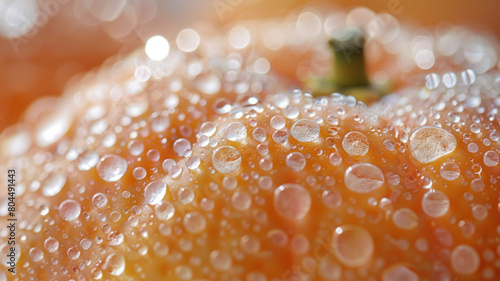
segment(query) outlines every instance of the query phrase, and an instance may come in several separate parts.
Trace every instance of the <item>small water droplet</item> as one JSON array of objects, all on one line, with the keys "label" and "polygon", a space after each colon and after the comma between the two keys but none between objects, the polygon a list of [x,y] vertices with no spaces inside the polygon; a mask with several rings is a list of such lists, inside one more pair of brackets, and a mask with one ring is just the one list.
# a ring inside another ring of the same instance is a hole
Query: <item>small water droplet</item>
[{"label": "small water droplet", "polygon": [[252,198],[250,194],[246,192],[242,191],[237,191],[239,192],[235,192],[231,198],[231,201],[234,208],[239,211],[245,211],[249,209],[252,203]]},{"label": "small water droplet", "polygon": [[281,116],[277,115],[278,116],[273,116],[270,121],[270,124],[272,128],[277,129],[281,129],[285,127],[286,123],[285,119]]},{"label": "small water droplet", "polygon": [[344,225],[335,229],[333,236],[332,246],[336,257],[341,263],[349,267],[358,267],[364,265],[372,258],[374,251],[374,242],[372,237],[368,231],[361,227],[356,225]]},{"label": "small water droplet", "polygon": [[425,164],[433,161],[441,157],[454,151],[457,145],[457,141],[454,135],[442,128],[426,126],[419,128],[412,132],[409,141],[410,151],[414,159],[419,162]]},{"label": "small water droplet", "polygon": [[80,171],[87,171],[91,169],[96,166],[96,165],[99,161],[99,155],[97,152],[91,151],[88,151],[84,152],[79,155],[78,162],[77,166]]},{"label": "small water droplet", "polygon": [[209,258],[211,264],[215,270],[220,271],[222,272],[227,271],[232,267],[232,260],[231,255],[223,251],[219,250],[215,250],[210,253]]},{"label": "small water droplet", "polygon": [[355,131],[352,131],[345,135],[342,141],[342,146],[347,153],[353,156],[364,156],[369,150],[369,145],[368,138],[363,133]]},{"label": "small water droplet", "polygon": [[98,208],[102,208],[103,207],[107,204],[108,200],[106,195],[102,193],[96,193],[92,198],[92,202],[94,206],[94,207]]},{"label": "small water droplet", "polygon": [[290,131],[291,135],[297,140],[300,142],[308,142],[313,141],[319,137],[320,132],[320,128],[318,124],[314,121],[309,119],[301,119],[294,123]]},{"label": "small water droplet", "polygon": [[43,251],[36,247],[30,248],[29,255],[33,262],[38,262],[42,260],[44,256],[44,255]]},{"label": "small water droplet", "polygon": [[241,141],[245,139],[247,135],[247,131],[246,127],[242,124],[238,122],[234,122],[226,126],[225,131],[225,135],[228,140],[233,141]]},{"label": "small water droplet", "polygon": [[57,251],[59,247],[59,243],[56,239],[52,237],[48,237],[44,242],[44,247],[49,253],[53,253]]},{"label": "small water droplet", "polygon": [[49,197],[54,196],[60,192],[66,183],[67,179],[65,175],[63,174],[58,173],[54,173],[50,175],[45,179],[45,180],[42,187],[42,192],[44,195]]},{"label": "small water droplet", "polygon": [[440,77],[436,73],[426,74],[426,87],[431,90],[436,88],[439,85],[440,81]]},{"label": "small water droplet", "polygon": [[500,158],[497,152],[490,150],[486,152],[485,153],[483,159],[485,165],[489,167],[497,166],[500,161]]},{"label": "small water droplet", "polygon": [[279,215],[288,219],[296,220],[300,220],[304,218],[308,213],[311,207],[311,197],[308,191],[302,186],[298,184],[287,183],[280,186],[275,190],[274,195],[274,206]]},{"label": "small water droplet", "polygon": [[468,275],[476,272],[479,267],[480,263],[480,258],[478,254],[474,248],[468,245],[458,245],[452,250],[450,259],[453,270],[457,273],[460,274]]},{"label": "small water droplet", "polygon": [[161,202],[165,195],[166,195],[167,187],[166,183],[159,181],[153,181],[146,186],[144,190],[144,196],[146,204],[155,205]]},{"label": "small water droplet", "polygon": [[346,170],[344,178],[345,183],[348,189],[357,193],[367,193],[372,191],[380,187],[384,182],[384,177],[382,171],[376,166],[372,164],[366,163],[361,163],[353,165]]},{"label": "small water droplet", "polygon": [[445,164],[444,162],[440,169],[440,174],[443,179],[450,181],[457,179],[460,175],[460,167],[456,164],[452,162],[446,162]]},{"label": "small water droplet", "polygon": [[105,181],[109,182],[113,182],[117,181],[122,178],[126,171],[128,167],[127,161],[123,158],[119,156],[115,155],[106,155],[100,159],[100,161],[97,165],[97,169],[99,177]]},{"label": "small water droplet", "polygon": [[63,219],[67,221],[72,221],[79,217],[81,211],[81,207],[79,203],[77,201],[70,199],[63,201],[59,206],[58,210],[60,215]]},{"label": "small water droplet", "polygon": [[231,146],[223,146],[218,148],[213,152],[212,159],[213,164],[215,169],[221,173],[225,173],[227,174],[232,173],[239,169],[242,161],[241,155],[237,149]]},{"label": "small water droplet", "polygon": [[398,264],[390,267],[385,270],[384,271],[382,275],[382,281],[420,281],[419,277],[414,271],[403,265]]},{"label": "small water droplet", "polygon": [[103,269],[107,270],[111,275],[115,276],[119,276],[124,272],[125,268],[125,259],[123,255],[119,253],[110,253],[112,254],[108,255],[103,265]]},{"label": "small water droplet", "polygon": [[205,229],[206,225],[206,219],[200,214],[196,212],[192,212],[185,215],[183,220],[183,224],[185,228],[189,233],[196,234],[201,232]]},{"label": "small water droplet", "polygon": [[394,224],[398,227],[402,229],[407,229],[407,230],[416,228],[418,225],[418,216],[410,209],[406,208],[403,208],[396,210],[392,216],[392,220]]},{"label": "small water droplet", "polygon": [[169,201],[162,200],[160,203],[155,206],[155,214],[158,219],[164,221],[168,220],[174,216],[175,210],[175,209],[172,203],[168,202]]},{"label": "small water droplet", "polygon": [[422,208],[425,214],[432,217],[440,217],[448,212],[450,206],[450,202],[447,196],[443,192],[436,190],[431,190],[424,194],[422,201]]},{"label": "small water droplet", "polygon": [[306,165],[306,159],[302,153],[298,152],[293,152],[289,154],[288,154],[286,158],[286,165],[291,169],[296,172],[303,170]]}]

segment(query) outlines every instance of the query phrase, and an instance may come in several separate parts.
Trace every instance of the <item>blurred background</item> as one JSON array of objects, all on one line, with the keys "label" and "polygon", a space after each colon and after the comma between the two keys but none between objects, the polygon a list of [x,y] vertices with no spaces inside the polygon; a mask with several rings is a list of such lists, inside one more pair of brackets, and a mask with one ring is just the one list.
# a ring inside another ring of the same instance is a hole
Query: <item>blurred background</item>
[{"label": "blurred background", "polygon": [[170,39],[168,33],[175,34],[182,29],[207,22],[220,26],[239,20],[287,16],[291,11],[326,3],[340,9],[346,9],[364,6],[378,13],[383,12],[390,13],[401,22],[408,22],[430,27],[446,22],[456,25],[465,25],[484,30],[488,30],[500,38],[500,21],[498,17],[500,2],[495,0],[448,0],[444,1],[426,0],[336,0],[332,1],[276,0],[271,1],[257,0],[0,0],[0,131],[17,122],[28,105],[40,96],[59,96],[71,78],[101,65],[107,58],[119,54],[124,54],[141,45],[152,35],[161,34]]}]

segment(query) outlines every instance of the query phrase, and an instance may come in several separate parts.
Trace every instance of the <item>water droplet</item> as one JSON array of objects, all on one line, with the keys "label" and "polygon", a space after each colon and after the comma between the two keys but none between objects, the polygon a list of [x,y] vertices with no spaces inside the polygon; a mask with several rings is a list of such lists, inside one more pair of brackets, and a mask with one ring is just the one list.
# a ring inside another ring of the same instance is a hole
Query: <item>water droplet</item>
[{"label": "water droplet", "polygon": [[327,258],[329,259],[323,259],[319,262],[318,269],[319,275],[325,280],[338,280],[341,278],[342,274],[342,267],[332,260],[333,259]]},{"label": "water droplet", "polygon": [[145,51],[148,57],[151,59],[156,61],[160,61],[164,59],[168,56],[170,49],[169,41],[162,36],[160,35],[156,35],[151,37],[147,40],[145,47]]},{"label": "water droplet", "polygon": [[356,267],[364,265],[372,258],[374,251],[374,242],[372,237],[368,231],[361,227],[356,225],[346,225],[344,226],[338,227],[334,230],[332,245],[334,253],[338,260],[343,264],[349,267]]},{"label": "water droplet", "polygon": [[355,131],[352,131],[345,135],[342,141],[342,146],[347,153],[353,156],[363,156],[367,153],[369,149],[369,145],[368,138],[363,133]]},{"label": "water droplet", "polygon": [[63,219],[67,221],[72,221],[79,217],[81,211],[81,207],[79,203],[77,201],[70,199],[63,201],[59,206],[58,210],[60,215]]},{"label": "water droplet", "polygon": [[450,206],[450,202],[447,196],[443,192],[435,190],[431,190],[424,194],[422,201],[422,208],[425,214],[432,217],[440,217],[448,212]]},{"label": "water droplet", "polygon": [[403,208],[396,210],[392,216],[392,220],[394,224],[398,227],[402,229],[407,229],[407,230],[416,228],[418,225],[418,216],[410,209],[406,208]]},{"label": "water droplet", "polygon": [[447,162],[443,164],[440,169],[440,174],[443,179],[450,181],[457,179],[460,175],[460,167],[456,164],[452,162]]},{"label": "water droplet", "polygon": [[309,251],[310,247],[310,243],[308,239],[305,235],[301,234],[296,234],[291,240],[290,245],[293,252],[297,255],[301,255],[305,254]]},{"label": "water droplet", "polygon": [[57,173],[53,173],[46,178],[43,184],[42,191],[42,193],[46,196],[51,197],[49,196],[54,196],[60,192],[66,183],[67,179],[65,175]]},{"label": "water droplet", "polygon": [[194,193],[191,188],[187,187],[181,187],[178,192],[178,198],[181,203],[185,205],[189,204],[190,203],[194,200]]},{"label": "water droplet", "polygon": [[329,157],[329,162],[334,166],[339,166],[342,162],[342,156],[338,153],[332,153]]},{"label": "water droplet", "polygon": [[476,79],[476,77],[475,73],[472,69],[468,69],[461,72],[462,81],[463,81],[465,85],[470,85],[474,83]]},{"label": "water droplet", "polygon": [[99,155],[97,152],[91,151],[87,151],[80,154],[79,157],[77,166],[80,171],[87,171],[95,167],[99,160]]},{"label": "water droplet", "polygon": [[278,116],[273,116],[270,121],[270,124],[272,128],[277,129],[281,129],[285,127],[286,123],[285,119],[281,116],[277,115]]},{"label": "water droplet", "polygon": [[151,127],[152,131],[158,133],[162,133],[166,131],[169,128],[170,124],[170,120],[168,117],[161,115],[155,115],[151,120]]},{"label": "water droplet", "polygon": [[472,209],[472,213],[474,218],[479,221],[481,221],[487,218],[488,214],[488,210],[487,209],[484,205],[478,204],[476,204]]},{"label": "water droplet", "polygon": [[111,275],[115,276],[119,276],[124,272],[125,268],[125,259],[123,255],[119,253],[111,253],[106,259],[103,265],[103,269],[107,270]]},{"label": "water droplet", "polygon": [[123,158],[119,156],[115,155],[106,155],[100,159],[100,161],[97,165],[97,169],[99,177],[105,181],[109,182],[113,182],[117,181],[122,178],[126,171],[128,167],[127,161]]},{"label": "water droplet", "polygon": [[344,180],[346,185],[348,189],[357,193],[367,193],[372,191],[380,187],[384,182],[384,177],[382,171],[376,166],[372,164],[366,163],[359,163],[361,164],[356,164],[348,168],[345,173]]},{"label": "water droplet", "polygon": [[215,169],[221,173],[225,173],[227,174],[232,173],[239,169],[242,161],[241,156],[238,150],[231,146],[223,146],[218,148],[213,152],[212,159],[213,164]]},{"label": "water droplet", "polygon": [[285,127],[284,129],[277,130],[273,133],[272,137],[275,142],[279,144],[283,144],[287,142],[289,137],[289,134]]},{"label": "water droplet", "polygon": [[164,221],[168,220],[173,217],[175,212],[175,208],[172,203],[168,202],[169,201],[162,200],[160,203],[155,206],[155,214],[158,219]]},{"label": "water droplet", "polygon": [[425,164],[433,161],[443,156],[452,152],[457,147],[457,141],[454,135],[442,128],[426,126],[419,128],[412,132],[409,141],[410,151],[414,159],[419,162]]},{"label": "water droplet", "polygon": [[221,87],[221,83],[219,79],[215,74],[211,73],[202,73],[195,78],[194,83],[195,87],[201,92],[207,94],[215,94],[219,92]]},{"label": "water droplet", "polygon": [[180,265],[175,268],[175,272],[179,279],[184,280],[192,280],[193,274],[191,268],[187,266],[181,265]]},{"label": "water droplet", "polygon": [[291,135],[297,140],[300,142],[308,142],[313,141],[318,138],[320,133],[320,129],[319,125],[315,121],[308,119],[301,119],[294,123],[290,131]]},{"label": "water droplet", "polygon": [[248,235],[247,235],[240,237],[240,246],[245,253],[250,254],[255,254],[259,252],[260,248],[260,241],[256,238],[252,236]]},{"label": "water droplet", "polygon": [[328,208],[333,209],[341,206],[342,202],[342,198],[339,192],[327,190],[323,192],[322,195],[321,199],[323,204]]},{"label": "water droplet", "polygon": [[95,207],[97,208],[101,208],[105,206],[107,204],[108,200],[106,195],[102,193],[96,193],[92,198],[92,202]]},{"label": "water droplet", "polygon": [[440,77],[436,73],[426,74],[426,87],[431,90],[436,88],[439,85],[440,81]]},{"label": "water droplet", "polygon": [[228,140],[233,141],[241,141],[245,139],[247,135],[247,130],[245,126],[238,122],[234,122],[226,126],[225,131],[225,135]]},{"label": "water droplet", "polygon": [[[0,263],[6,267],[10,268],[12,264],[11,263],[12,261],[16,264],[19,260],[21,256],[21,250],[20,245],[16,243],[15,245],[10,245],[5,242],[0,245]],[[14,256],[13,260],[8,256],[12,252],[11,250],[12,246],[14,249]]]},{"label": "water droplet", "polygon": [[265,141],[267,137],[267,134],[264,128],[260,127],[259,127],[255,129],[254,130],[252,134],[253,137],[256,141],[261,142]]},{"label": "water droplet", "polygon": [[420,280],[418,275],[413,271],[407,267],[403,265],[394,265],[385,270],[384,271],[382,275],[382,281],[418,281]]},{"label": "water droplet", "polygon": [[480,258],[478,254],[474,248],[468,245],[458,245],[452,250],[450,260],[451,258],[451,264],[453,269],[456,273],[461,274],[467,275],[476,272],[479,267],[480,263]]},{"label": "water droplet", "polygon": [[80,256],[80,251],[75,247],[70,247],[67,251],[67,255],[70,260],[77,260]]},{"label": "water droplet", "polygon": [[457,77],[455,73],[451,72],[447,73],[445,73],[442,78],[442,81],[445,86],[445,87],[450,88],[454,87],[456,85],[457,81]]},{"label": "water droplet", "polygon": [[232,266],[232,260],[231,256],[227,253],[223,251],[219,250],[215,250],[210,253],[209,258],[211,264],[215,270],[220,271],[228,271]]},{"label": "water droplet", "polygon": [[200,214],[196,212],[192,212],[185,215],[183,220],[183,224],[185,228],[189,233],[196,234],[201,232],[205,229],[206,225],[206,219]]},{"label": "water droplet", "polygon": [[288,219],[296,220],[300,220],[304,218],[308,213],[311,207],[311,197],[308,191],[302,186],[298,184],[288,183],[280,186],[275,190],[274,195],[274,206],[278,214]]},{"label": "water droplet", "polygon": [[486,152],[485,153],[483,159],[485,165],[490,167],[498,165],[499,161],[500,163],[500,158],[497,152],[490,150]]},{"label": "water droplet", "polygon": [[57,251],[59,247],[59,243],[56,239],[52,237],[48,237],[44,242],[44,246],[48,253],[53,253]]},{"label": "water droplet", "polygon": [[249,209],[252,203],[252,198],[250,194],[246,192],[242,191],[238,191],[240,192],[235,192],[231,198],[231,201],[234,208],[239,211],[245,211]]},{"label": "water droplet", "polygon": [[286,158],[286,165],[291,169],[296,172],[303,170],[306,164],[306,160],[302,153],[298,152],[293,152],[289,154],[288,154]]},{"label": "water droplet", "polygon": [[29,254],[29,255],[33,262],[38,262],[42,260],[44,256],[44,255],[43,251],[38,248],[34,247],[30,249]]},{"label": "water droplet", "polygon": [[180,157],[182,157],[189,156],[191,152],[191,144],[187,139],[181,138],[174,142],[173,147],[174,152]]},{"label": "water droplet", "polygon": [[146,204],[155,205],[161,202],[165,195],[166,195],[167,187],[166,183],[159,181],[153,181],[146,186],[144,190],[144,196]]}]

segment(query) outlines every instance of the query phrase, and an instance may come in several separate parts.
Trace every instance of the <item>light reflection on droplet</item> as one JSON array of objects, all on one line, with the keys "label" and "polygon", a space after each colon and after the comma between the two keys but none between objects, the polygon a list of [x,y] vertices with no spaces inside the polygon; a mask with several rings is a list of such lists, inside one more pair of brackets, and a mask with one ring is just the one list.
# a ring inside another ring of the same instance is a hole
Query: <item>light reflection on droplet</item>
[{"label": "light reflection on droplet", "polygon": [[168,41],[163,36],[159,35],[156,35],[148,39],[145,47],[145,51],[148,57],[153,60],[160,61],[164,59],[168,56],[170,50],[170,46]]}]

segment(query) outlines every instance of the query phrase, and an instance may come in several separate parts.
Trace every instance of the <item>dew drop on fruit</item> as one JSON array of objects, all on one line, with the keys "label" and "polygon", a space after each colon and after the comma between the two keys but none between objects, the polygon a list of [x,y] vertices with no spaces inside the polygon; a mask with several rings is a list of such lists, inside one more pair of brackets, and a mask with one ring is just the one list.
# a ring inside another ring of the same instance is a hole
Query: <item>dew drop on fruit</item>
[{"label": "dew drop on fruit", "polygon": [[321,198],[323,205],[330,209],[333,209],[341,206],[342,204],[342,198],[339,192],[327,190],[323,192]]},{"label": "dew drop on fruit", "polygon": [[59,243],[56,239],[52,237],[48,237],[44,242],[44,247],[47,252],[52,253],[56,252],[57,251],[59,247]]},{"label": "dew drop on fruit", "polygon": [[257,141],[260,142],[262,142],[266,140],[267,136],[266,130],[265,129],[261,127],[257,127],[252,133],[253,138]]},{"label": "dew drop on fruit", "polygon": [[362,227],[355,225],[345,225],[336,228],[333,234],[332,248],[337,259],[343,264],[349,267],[356,267],[361,266],[368,262],[372,258],[374,251],[374,242],[370,233]]},{"label": "dew drop on fruit", "polygon": [[321,259],[321,260],[318,265],[318,272],[321,277],[325,280],[341,280],[342,273],[342,269],[340,265],[328,257],[327,259]]},{"label": "dew drop on fruit", "polygon": [[178,191],[178,198],[181,203],[185,205],[189,204],[190,203],[194,200],[194,193],[191,188],[187,187],[181,187]]},{"label": "dew drop on fruit", "polygon": [[224,251],[219,250],[215,250],[210,253],[209,258],[211,264],[215,270],[220,271],[222,272],[227,271],[231,268],[232,264],[232,260],[231,255]]},{"label": "dew drop on fruit", "polygon": [[285,119],[281,116],[277,115],[278,116],[273,116],[270,121],[270,124],[272,128],[276,129],[280,129],[284,128],[286,123]]},{"label": "dew drop on fruit", "polygon": [[485,165],[489,167],[496,166],[500,162],[500,158],[497,152],[490,150],[486,152],[485,153],[483,159]]},{"label": "dew drop on fruit", "polygon": [[454,135],[442,128],[426,126],[419,128],[412,132],[409,141],[410,152],[413,158],[420,163],[428,163],[454,151],[457,145],[457,141]]},{"label": "dew drop on fruit", "polygon": [[175,208],[172,203],[168,202],[169,201],[162,200],[160,203],[155,206],[155,214],[157,219],[165,221],[168,220],[173,217],[175,212]]},{"label": "dew drop on fruit", "polygon": [[276,143],[281,144],[288,142],[289,134],[285,127],[284,129],[277,130],[273,133],[272,138]]},{"label": "dew drop on fruit", "polygon": [[308,191],[302,186],[298,184],[289,183],[279,186],[274,192],[274,206],[278,214],[285,218],[295,220],[300,220],[304,218],[308,213],[311,207],[311,197]]},{"label": "dew drop on fruit", "polygon": [[215,133],[217,128],[215,123],[211,122],[205,122],[201,125],[200,130],[200,132],[198,132],[202,135],[206,135],[204,136],[210,137]]},{"label": "dew drop on fruit", "polygon": [[460,175],[460,167],[456,164],[452,162],[447,162],[443,164],[440,169],[440,174],[443,179],[450,181],[457,179]]},{"label": "dew drop on fruit", "polygon": [[418,217],[411,209],[407,208],[402,208],[395,211],[392,216],[392,220],[395,225],[399,228],[409,230],[409,229],[413,229],[418,226]]},{"label": "dew drop on fruit", "polygon": [[474,83],[476,79],[476,75],[474,71],[472,69],[468,69],[461,72],[461,76],[462,80],[465,85],[470,85]]},{"label": "dew drop on fruit", "polygon": [[97,170],[99,177],[105,181],[109,182],[113,182],[117,181],[122,178],[126,171],[128,167],[127,161],[123,158],[117,155],[107,155],[102,157],[97,165]]},{"label": "dew drop on fruit", "polygon": [[188,266],[180,265],[175,268],[175,272],[177,276],[178,276],[180,280],[192,280],[193,274],[191,268]]},{"label": "dew drop on fruit", "polygon": [[363,133],[355,131],[354,131],[347,133],[344,137],[342,141],[342,146],[347,153],[353,156],[363,156],[367,153],[369,149],[369,145],[368,138]]},{"label": "dew drop on fruit", "polygon": [[309,119],[301,119],[294,123],[290,131],[291,135],[297,140],[301,142],[306,142],[313,141],[319,137],[320,132],[320,128],[318,124],[314,121]]},{"label": "dew drop on fruit", "polygon": [[330,164],[332,164],[334,166],[339,166],[342,162],[342,157],[339,153],[333,152],[335,153],[330,154],[329,159]]},{"label": "dew drop on fruit", "polygon": [[291,152],[293,153],[289,153],[286,158],[286,165],[291,169],[296,172],[303,170],[306,164],[306,159],[302,153],[298,152]]},{"label": "dew drop on fruit", "polygon": [[101,208],[105,206],[107,204],[108,200],[106,195],[102,193],[95,193],[92,198],[92,202],[95,208]]},{"label": "dew drop on fruit", "polygon": [[246,138],[247,134],[247,130],[245,126],[237,121],[226,126],[225,130],[224,130],[226,138],[231,141],[241,141]]},{"label": "dew drop on fruit", "polygon": [[421,204],[422,204],[422,208],[425,214],[429,215],[428,216],[437,218],[442,216],[448,212],[450,206],[450,202],[447,196],[443,192],[436,190],[431,190],[424,194]]},{"label": "dew drop on fruit", "polygon": [[8,255],[12,253],[11,248],[14,247],[14,252],[15,256],[14,257],[14,263],[17,264],[21,256],[21,248],[19,244],[17,243],[14,245],[10,245],[6,242],[0,245],[0,263],[6,267],[11,267],[10,261],[11,263],[12,261]]},{"label": "dew drop on fruit", "polygon": [[192,212],[185,215],[183,220],[183,224],[185,228],[189,233],[196,234],[201,232],[205,229],[206,225],[206,220],[202,215],[197,212]]},{"label": "dew drop on fruit", "polygon": [[382,281],[420,281],[419,277],[414,271],[403,265],[398,264],[392,266],[385,270],[384,271],[382,275]]},{"label": "dew drop on fruit", "polygon": [[199,75],[194,79],[194,85],[196,89],[203,93],[208,94],[215,94],[220,91],[221,85],[221,83],[219,79],[215,74],[211,73],[203,73]]},{"label": "dew drop on fruit", "polygon": [[381,170],[376,166],[372,164],[366,163],[362,163],[353,165],[346,170],[344,178],[345,183],[348,189],[354,192],[359,193],[367,193],[372,191],[380,187],[384,182],[384,176]]},{"label": "dew drop on fruit", "polygon": [[119,253],[110,253],[112,254],[108,255],[103,265],[103,269],[107,270],[111,275],[115,276],[119,276],[124,272],[125,268],[125,259],[123,255]]},{"label": "dew drop on fruit", "polygon": [[99,155],[97,152],[91,151],[86,151],[79,155],[78,162],[77,166],[80,171],[87,171],[91,169],[96,166],[96,165],[99,161]]},{"label": "dew drop on fruit", "polygon": [[288,105],[283,111],[284,116],[289,119],[294,119],[298,117],[300,113],[299,109],[297,107],[292,105]]},{"label": "dew drop on fruit", "polygon": [[431,90],[437,88],[440,82],[440,77],[436,73],[426,74],[426,87]]},{"label": "dew drop on fruit", "polygon": [[231,146],[223,146],[218,148],[213,152],[212,157],[212,162],[215,169],[219,172],[228,174],[234,172],[239,169],[242,161],[241,155],[237,149]]},{"label": "dew drop on fruit", "polygon": [[189,155],[191,151],[191,144],[187,139],[181,138],[179,139],[178,139],[174,142],[173,147],[174,152],[180,157],[184,157]]},{"label": "dew drop on fruit", "polygon": [[478,254],[474,248],[468,245],[462,245],[458,245],[452,250],[450,259],[452,267],[455,272],[459,274],[467,275],[476,272],[479,267],[480,263],[480,258]]},{"label": "dew drop on fruit", "polygon": [[445,73],[442,78],[442,81],[446,88],[452,88],[456,85],[457,81],[457,77],[455,73],[451,72],[447,73]]},{"label": "dew drop on fruit", "polygon": [[76,201],[72,199],[68,199],[68,200],[63,201],[59,206],[58,210],[60,215],[64,220],[68,221],[72,221],[79,217],[81,211],[81,207],[79,203]]},{"label": "dew drop on fruit", "polygon": [[144,196],[146,204],[155,205],[161,202],[161,201],[165,195],[167,190],[167,186],[166,183],[159,181],[153,181],[146,186],[144,190]]},{"label": "dew drop on fruit", "polygon": [[231,201],[232,205],[236,210],[241,211],[245,211],[249,209],[252,203],[252,198],[250,194],[246,192],[242,191],[237,191],[239,192],[235,192],[231,198]]},{"label": "dew drop on fruit", "polygon": [[29,254],[30,257],[33,262],[38,262],[42,260],[44,256],[44,255],[43,251],[36,247],[34,247],[30,249]]},{"label": "dew drop on fruit", "polygon": [[239,243],[241,248],[245,253],[250,254],[255,254],[259,252],[260,248],[260,241],[256,238],[252,236],[248,235],[243,235],[240,239]]},{"label": "dew drop on fruit", "polygon": [[46,196],[51,197],[49,196],[54,196],[60,192],[66,183],[67,179],[65,175],[60,173],[53,173],[48,176],[45,180],[42,187],[42,193]]},{"label": "dew drop on fruit", "polygon": [[291,249],[295,254],[300,255],[306,254],[309,251],[310,247],[310,243],[308,239],[305,235],[301,234],[297,234],[291,239],[290,243]]},{"label": "dew drop on fruit", "polygon": [[488,210],[485,206],[480,204],[477,204],[472,207],[472,212],[473,216],[476,220],[481,221],[486,219],[488,215]]},{"label": "dew drop on fruit", "polygon": [[152,118],[151,123],[151,129],[153,132],[160,133],[164,132],[169,128],[170,124],[170,119],[166,116],[160,115],[156,115]]}]

